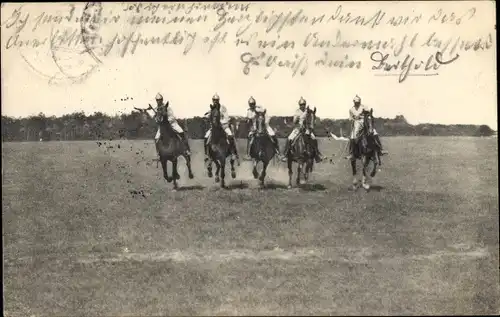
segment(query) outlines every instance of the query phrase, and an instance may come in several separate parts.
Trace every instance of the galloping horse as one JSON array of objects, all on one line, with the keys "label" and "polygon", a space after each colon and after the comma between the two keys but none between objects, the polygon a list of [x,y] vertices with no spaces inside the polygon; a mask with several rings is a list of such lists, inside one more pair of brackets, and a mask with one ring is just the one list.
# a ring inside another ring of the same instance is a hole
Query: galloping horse
[{"label": "galloping horse", "polygon": [[[163,170],[163,175],[167,182],[173,182],[174,190],[178,188],[177,180],[180,179],[177,168],[178,164],[178,157],[183,156],[186,162],[190,179],[194,178],[191,167],[191,160],[190,156],[186,154],[186,148],[180,137],[171,127],[168,121],[166,109],[165,107],[161,107],[158,113],[156,113],[160,129],[160,138],[158,142],[156,142],[156,147]],[[172,164],[172,177],[169,176],[167,166],[169,160]],[[150,105],[150,109],[154,110]]]},{"label": "galloping horse", "polygon": [[378,148],[374,139],[373,130],[374,123],[373,114],[373,108],[369,111],[362,111],[363,119],[363,126],[359,136],[354,140],[353,153],[351,161],[352,172],[354,178],[352,188],[353,190],[357,189],[358,181],[356,177],[357,172],[356,165],[356,160],[361,160],[363,167],[362,187],[366,190],[370,190],[370,186],[366,182],[366,176],[368,173],[368,166],[371,160],[375,164],[371,173],[370,172],[370,177],[375,177],[377,170],[377,166],[379,161],[378,152]]},{"label": "galloping horse", "polygon": [[[273,142],[267,132],[265,124],[265,116],[266,112],[265,110],[262,112],[256,112],[256,131],[253,137],[254,138],[250,149],[250,156],[253,161],[253,170],[252,172],[255,179],[259,178],[260,186],[263,187],[267,168],[275,153]],[[257,169],[257,164],[261,161],[263,165],[260,178]]]},{"label": "galloping horse", "polygon": [[308,107],[306,110],[306,117],[300,129],[298,136],[293,140],[288,153],[286,153],[287,157],[289,180],[288,188],[292,188],[293,163],[294,161],[298,163],[297,170],[296,186],[300,186],[300,176],[302,172],[305,180],[307,181],[310,172],[312,172],[315,154],[315,149],[312,143],[313,142],[310,133],[314,125],[315,120],[316,108],[312,110]]},{"label": "galloping horse", "polygon": [[225,188],[225,170],[226,160],[228,156],[231,156],[230,160],[231,168],[231,175],[233,179],[236,178],[236,174],[234,166],[234,159],[231,152],[231,148],[223,127],[220,121],[220,112],[218,108],[214,106],[211,106],[210,114],[209,118],[211,126],[211,134],[208,141],[208,152],[209,160],[207,163],[208,176],[211,178],[213,176],[212,171],[212,162],[216,163],[215,183],[221,182],[220,183],[221,188]]}]

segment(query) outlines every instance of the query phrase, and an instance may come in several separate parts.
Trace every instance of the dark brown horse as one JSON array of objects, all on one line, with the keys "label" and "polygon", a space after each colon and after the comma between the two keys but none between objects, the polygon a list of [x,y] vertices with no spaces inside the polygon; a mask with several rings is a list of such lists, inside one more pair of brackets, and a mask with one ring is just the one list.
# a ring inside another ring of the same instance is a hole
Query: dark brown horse
[{"label": "dark brown horse", "polygon": [[[259,179],[261,188],[264,186],[264,182],[266,175],[266,171],[270,161],[272,160],[275,154],[274,144],[271,138],[267,132],[265,118],[266,111],[261,112],[256,112],[256,131],[253,136],[253,140],[250,149],[250,156],[253,162],[253,170],[252,172],[255,179]],[[257,170],[257,166],[259,162],[262,162],[262,170],[260,176]]]},{"label": "dark brown horse", "polygon": [[[374,125],[373,112],[373,108],[369,111],[362,111],[363,121],[363,126],[359,136],[354,140],[353,153],[351,160],[352,173],[354,178],[352,188],[354,191],[358,186],[358,181],[356,177],[357,172],[356,163],[358,159],[362,162],[363,168],[362,186],[365,190],[369,190],[371,188],[367,182],[366,177],[370,173],[370,177],[374,177],[376,175],[378,162],[380,161],[378,148],[374,138],[373,129]],[[372,172],[368,173],[368,168],[371,161],[374,165]]]},{"label": "dark brown horse", "polygon": [[[194,178],[191,167],[191,160],[190,156],[186,154],[186,146],[179,136],[172,128],[168,120],[166,109],[166,107],[160,107],[156,113],[155,111],[156,122],[158,123],[160,130],[160,139],[155,144],[156,148],[163,171],[163,176],[168,183],[173,182],[174,190],[178,188],[177,180],[181,177],[178,173],[178,157],[183,156],[186,162],[190,179]],[[172,177],[169,176],[167,165],[168,160],[172,163]],[[150,105],[150,109],[154,110]]]},{"label": "dark brown horse", "polygon": [[308,107],[306,110],[306,117],[301,127],[300,128],[298,136],[292,142],[290,146],[290,151],[286,153],[287,159],[289,179],[288,189],[292,187],[293,163],[294,162],[298,163],[297,170],[296,186],[300,186],[300,180],[302,172],[306,182],[313,169],[315,154],[315,148],[313,144],[314,141],[310,134],[314,126],[316,109],[312,110]]},{"label": "dark brown horse", "polygon": [[225,169],[227,157],[230,157],[231,171],[231,175],[233,179],[236,178],[236,174],[234,166],[235,161],[233,157],[230,144],[220,120],[221,116],[220,111],[217,107],[211,106],[209,118],[211,129],[211,135],[207,141],[208,145],[208,154],[209,160],[207,163],[208,176],[211,178],[213,176],[212,171],[212,162],[216,164],[215,182],[220,184],[221,188],[226,188],[225,183]]}]

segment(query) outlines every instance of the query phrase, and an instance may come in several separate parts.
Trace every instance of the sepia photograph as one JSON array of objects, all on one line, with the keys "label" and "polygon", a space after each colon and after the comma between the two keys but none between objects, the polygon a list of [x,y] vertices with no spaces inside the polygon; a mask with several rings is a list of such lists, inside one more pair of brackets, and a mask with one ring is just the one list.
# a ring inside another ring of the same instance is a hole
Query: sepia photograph
[{"label": "sepia photograph", "polygon": [[500,298],[496,7],[494,1],[333,1],[165,2],[1,2],[1,65],[3,316],[138,316],[437,315],[500,315]]}]

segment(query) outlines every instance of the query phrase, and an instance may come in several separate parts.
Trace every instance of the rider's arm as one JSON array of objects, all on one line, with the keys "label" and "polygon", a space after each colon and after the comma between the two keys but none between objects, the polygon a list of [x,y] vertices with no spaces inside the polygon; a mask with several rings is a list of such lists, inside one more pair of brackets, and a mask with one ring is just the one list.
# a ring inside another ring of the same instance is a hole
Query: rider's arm
[{"label": "rider's arm", "polygon": [[254,118],[254,114],[253,111],[252,111],[249,109],[247,110],[246,121],[249,122]]},{"label": "rider's arm", "polygon": [[293,124],[298,124],[300,120],[300,114],[297,112],[295,112],[293,119]]},{"label": "rider's arm", "polygon": [[350,109],[349,110],[349,117],[351,121],[358,120],[359,118],[359,116],[355,114],[352,108]]},{"label": "rider's arm", "polygon": [[170,123],[174,122],[176,119],[174,115],[173,111],[171,107],[168,107],[166,113],[167,113],[167,117],[169,122]]},{"label": "rider's arm", "polygon": [[155,117],[149,113],[148,110],[148,109],[145,110],[141,112],[147,115],[149,119],[153,119]]}]

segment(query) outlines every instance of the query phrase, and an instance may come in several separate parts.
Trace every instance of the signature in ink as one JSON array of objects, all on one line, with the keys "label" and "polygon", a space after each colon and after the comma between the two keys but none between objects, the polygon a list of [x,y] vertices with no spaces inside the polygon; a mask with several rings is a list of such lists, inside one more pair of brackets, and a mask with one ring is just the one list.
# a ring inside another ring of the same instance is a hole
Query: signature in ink
[{"label": "signature in ink", "polygon": [[443,65],[448,65],[457,60],[461,56],[458,54],[452,58],[444,61],[442,52],[438,51],[436,53],[432,54],[425,60],[418,60],[410,54],[407,54],[402,61],[398,59],[394,60],[391,54],[380,52],[382,51],[375,51],[370,56],[371,61],[375,63],[372,67],[372,70],[379,70],[386,73],[379,74],[389,76],[398,75],[398,73],[393,73],[399,71],[399,83],[403,82],[410,76],[433,76],[438,75],[437,70]]}]

